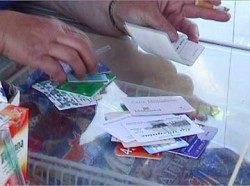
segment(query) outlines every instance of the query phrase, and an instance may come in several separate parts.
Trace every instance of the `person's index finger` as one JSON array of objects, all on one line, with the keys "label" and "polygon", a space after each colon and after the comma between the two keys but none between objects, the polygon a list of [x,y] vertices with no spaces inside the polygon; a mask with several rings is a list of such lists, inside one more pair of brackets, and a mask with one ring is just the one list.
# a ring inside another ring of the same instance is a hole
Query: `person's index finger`
[{"label": "person's index finger", "polygon": [[188,19],[184,19],[181,24],[181,25],[179,29],[180,32],[184,33],[188,36],[189,40],[193,41],[194,42],[198,43],[199,37],[199,30],[197,24],[196,24],[190,20]]},{"label": "person's index finger", "polygon": [[97,58],[91,43],[88,38],[82,36],[77,34],[72,34],[74,35],[69,34],[68,35],[59,37],[57,41],[72,48],[76,50],[81,58],[88,72],[92,73],[96,72],[97,66]]},{"label": "person's index finger", "polygon": [[43,71],[47,74],[55,81],[59,83],[60,83],[64,82],[67,78],[67,76],[63,69],[58,60],[48,55],[45,55],[35,61],[34,60],[35,67]]}]

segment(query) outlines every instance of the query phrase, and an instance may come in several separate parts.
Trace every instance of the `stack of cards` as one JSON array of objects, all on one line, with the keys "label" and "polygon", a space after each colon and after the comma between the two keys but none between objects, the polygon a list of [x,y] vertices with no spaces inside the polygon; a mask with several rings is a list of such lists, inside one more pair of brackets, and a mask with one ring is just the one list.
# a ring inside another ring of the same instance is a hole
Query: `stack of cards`
[{"label": "stack of cards", "polygon": [[[118,142],[116,151],[117,155],[138,157],[138,153],[133,152],[142,152],[141,148],[144,150],[140,157],[145,158],[159,159],[158,153],[168,151],[194,158],[198,158],[204,150],[217,131],[215,128],[206,126],[200,126],[196,124],[185,115],[184,113],[194,112],[194,108],[181,96],[164,96],[162,97],[130,97],[124,98],[123,103],[128,110],[128,112],[118,113],[111,113],[106,115],[107,121],[102,124],[102,128],[107,132],[112,135],[112,141]],[[145,151],[150,155],[145,156]],[[155,156],[151,157],[151,155],[157,155],[157,158]]]},{"label": "stack of cards", "polygon": [[107,65],[103,62],[99,62],[98,67],[98,73],[95,75],[87,75],[87,78],[84,80],[78,80],[68,66],[62,65],[65,71],[69,73],[67,74],[68,78],[68,81],[60,85],[56,85],[53,81],[49,80],[42,82],[34,84],[32,87],[46,95],[51,102],[59,109],[57,110],[63,110],[76,108],[88,106],[97,104],[95,97],[99,92],[115,79],[115,75],[111,73],[111,71]]},{"label": "stack of cards", "polygon": [[56,106],[58,110],[63,110],[82,107],[93,105],[97,104],[96,103],[96,101],[92,98],[69,92],[61,91],[57,89],[56,88],[57,85],[53,82],[49,80],[46,81],[32,85],[33,88],[37,90],[46,95],[51,102]]},{"label": "stack of cards", "polygon": [[67,77],[68,81],[56,87],[59,90],[78,94],[89,97],[93,97],[95,96],[105,87],[111,82],[115,79],[115,76],[104,62],[100,61],[98,65],[98,73],[94,75],[92,75],[88,74],[84,80],[80,80],[76,78],[72,72],[68,73]]}]

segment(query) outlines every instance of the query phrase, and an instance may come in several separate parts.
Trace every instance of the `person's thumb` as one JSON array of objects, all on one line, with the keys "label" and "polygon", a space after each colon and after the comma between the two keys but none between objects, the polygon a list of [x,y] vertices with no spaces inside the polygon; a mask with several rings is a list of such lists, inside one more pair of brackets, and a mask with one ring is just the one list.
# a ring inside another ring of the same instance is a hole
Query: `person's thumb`
[{"label": "person's thumb", "polygon": [[176,30],[172,24],[160,13],[162,12],[156,11],[155,10],[154,14],[147,14],[146,22],[145,24],[150,26],[154,28],[155,29],[163,31],[167,33],[171,41],[176,41],[178,39],[178,35]]}]

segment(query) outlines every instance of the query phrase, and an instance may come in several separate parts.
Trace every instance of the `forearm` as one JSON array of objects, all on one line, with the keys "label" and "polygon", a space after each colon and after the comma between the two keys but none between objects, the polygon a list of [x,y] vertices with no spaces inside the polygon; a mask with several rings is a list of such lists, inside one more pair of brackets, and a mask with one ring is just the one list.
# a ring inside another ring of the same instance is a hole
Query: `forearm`
[{"label": "forearm", "polygon": [[11,19],[15,16],[15,12],[7,10],[4,10],[0,11],[0,55],[3,55],[4,50],[5,40],[6,39],[5,35],[10,24],[11,23]]},{"label": "forearm", "polygon": [[107,0],[103,1],[55,1],[35,2],[42,6],[53,9],[65,15],[66,16],[71,18],[79,22],[88,26],[96,31],[101,32],[99,33],[115,36],[121,35],[122,33],[115,28],[110,19],[109,14],[109,8],[110,0]]}]

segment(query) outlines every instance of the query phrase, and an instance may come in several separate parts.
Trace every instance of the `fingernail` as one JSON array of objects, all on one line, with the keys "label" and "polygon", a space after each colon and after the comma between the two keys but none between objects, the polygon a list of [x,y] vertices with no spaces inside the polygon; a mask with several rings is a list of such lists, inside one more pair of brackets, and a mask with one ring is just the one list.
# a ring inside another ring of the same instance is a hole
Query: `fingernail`
[{"label": "fingernail", "polygon": [[171,31],[167,33],[169,34],[168,35],[171,41],[176,41],[178,38],[178,34]]}]

